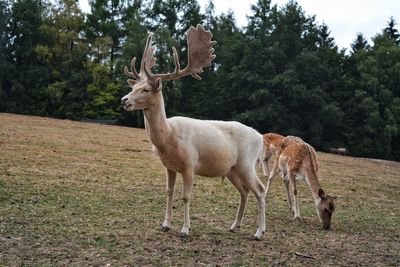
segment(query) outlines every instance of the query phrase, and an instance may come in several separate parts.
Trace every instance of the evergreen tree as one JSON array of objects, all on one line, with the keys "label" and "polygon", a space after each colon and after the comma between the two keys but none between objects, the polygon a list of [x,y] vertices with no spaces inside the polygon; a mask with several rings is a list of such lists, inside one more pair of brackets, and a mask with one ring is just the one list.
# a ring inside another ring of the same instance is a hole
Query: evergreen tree
[{"label": "evergreen tree", "polygon": [[45,4],[40,0],[18,0],[12,3],[11,14],[7,30],[10,42],[6,50],[9,63],[13,65],[13,69],[11,69],[7,79],[8,84],[5,90],[8,97],[6,111],[11,112],[27,114],[46,115],[45,110],[45,104],[42,100],[43,93],[41,90],[41,84],[48,82],[49,78],[49,70],[44,67],[39,60],[36,51],[36,46],[46,41],[48,37],[42,32],[43,21],[45,10]]},{"label": "evergreen tree", "polygon": [[[123,14],[125,14],[124,10],[125,8],[122,0],[95,0],[90,1],[91,11],[87,16],[86,27],[86,35],[92,48],[92,58],[95,62],[102,63],[106,63],[110,68],[110,77],[114,77],[114,67],[117,59],[120,55],[121,51],[121,41],[123,37],[122,23],[124,18]],[[133,4],[137,4],[136,0]]]},{"label": "evergreen tree", "polygon": [[216,23],[215,14],[215,6],[212,0],[209,0],[209,1],[206,8],[205,13],[205,27],[209,29],[213,29],[214,28]]},{"label": "evergreen tree", "polygon": [[57,117],[78,119],[83,117],[82,111],[84,104],[88,99],[85,87],[89,80],[87,73],[87,56],[89,48],[82,34],[84,26],[84,16],[76,1],[72,0],[59,0],[52,8],[42,28],[49,41],[46,43],[37,45],[35,50],[42,64],[46,66],[49,70],[49,82],[43,85],[45,96],[47,114]]},{"label": "evergreen tree", "polygon": [[133,1],[132,6],[126,6],[124,0],[94,0],[90,2],[91,12],[87,16],[85,34],[90,47],[90,62],[86,65],[90,74],[90,82],[87,86],[88,101],[85,103],[84,116],[91,118],[114,118],[119,117],[119,102],[122,82],[118,79],[122,74],[122,69],[121,65],[123,41],[125,32],[124,25],[132,14],[134,14],[136,8],[143,1]]},{"label": "evergreen tree", "polygon": [[395,27],[396,23],[393,17],[392,16],[389,20],[388,25],[384,30],[384,31],[389,39],[392,40],[394,40],[397,45],[400,45],[400,36],[399,32]]},{"label": "evergreen tree", "polygon": [[10,43],[9,35],[8,34],[7,23],[10,18],[10,12],[8,4],[6,0],[0,0],[0,112],[4,112],[8,109],[6,108],[10,91],[11,85],[9,79],[9,75],[11,71],[12,66],[9,62],[7,58],[7,47]]},{"label": "evergreen tree", "polygon": [[400,155],[398,147],[399,137],[399,115],[398,103],[400,103],[399,92],[400,79],[398,74],[400,58],[400,49],[393,39],[388,38],[386,28],[382,33],[376,36],[373,40],[373,45],[368,49],[358,50],[351,55],[353,66],[352,71],[347,74],[348,86],[353,92],[352,101],[351,119],[353,123],[353,135],[350,143],[355,154],[372,157],[391,158]]},{"label": "evergreen tree", "polygon": [[367,41],[362,33],[357,33],[356,39],[355,39],[351,45],[352,51],[350,52],[355,53],[360,50],[364,50],[364,49],[368,48],[368,41]]},{"label": "evergreen tree", "polygon": [[[119,95],[122,96],[126,94],[131,90],[126,81],[128,77],[125,76],[122,71],[124,66],[130,66],[130,63],[133,57],[137,57],[136,67],[139,71],[139,65],[142,59],[144,49],[147,36],[147,27],[145,23],[143,11],[140,7],[140,5],[136,6],[134,5],[128,7],[126,17],[127,20],[124,24],[123,30],[126,34],[126,40],[123,45],[122,50],[122,60],[117,64],[117,68],[120,72],[121,76],[119,86]],[[119,116],[120,123],[137,127],[144,127],[143,116],[141,111],[137,111],[132,113],[122,112]]]}]

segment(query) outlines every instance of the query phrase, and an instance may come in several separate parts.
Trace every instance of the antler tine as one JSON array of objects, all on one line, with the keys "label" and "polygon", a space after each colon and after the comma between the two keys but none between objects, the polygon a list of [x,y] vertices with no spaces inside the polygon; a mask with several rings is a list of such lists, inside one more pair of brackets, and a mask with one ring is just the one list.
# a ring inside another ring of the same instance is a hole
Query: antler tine
[{"label": "antler tine", "polygon": [[173,54],[175,66],[175,71],[173,72],[177,75],[178,74],[180,69],[179,56],[175,47],[171,48],[173,49]]},{"label": "antler tine", "polygon": [[151,42],[152,38],[152,34],[149,34],[147,38],[145,48],[143,54],[141,64],[140,71],[141,73],[143,69],[144,71],[144,65],[146,60],[147,52],[149,45]]},{"label": "antler tine", "polygon": [[131,71],[134,73],[135,77],[139,78],[139,75],[136,69],[135,62],[136,64],[136,57],[134,57],[131,62]]},{"label": "antler tine", "polygon": [[155,75],[152,73],[147,64],[147,59],[143,59],[145,60],[142,60],[143,65],[143,69],[146,75],[149,80],[154,80]]},{"label": "antler tine", "polygon": [[[180,70],[180,68],[179,55],[175,47],[172,48],[173,52],[173,56],[175,65],[175,69],[173,73],[171,74],[178,75]],[[152,73],[150,68],[147,64],[147,60],[145,58],[143,61],[144,68],[144,71],[148,79],[154,79],[159,78],[160,75],[156,75]]]},{"label": "antler tine", "polygon": [[141,63],[140,74],[144,72],[146,73],[146,69],[145,65],[147,65],[147,68],[151,69],[155,64],[155,59],[153,56],[154,50],[155,50],[153,46],[152,48],[152,34],[149,34],[147,39],[145,48],[142,59]]},{"label": "antler tine", "polygon": [[152,34],[149,34],[146,41],[146,44],[142,58],[140,70],[140,72],[138,73],[135,66],[136,61],[136,57],[133,58],[131,62],[131,70],[130,72],[126,66],[124,68],[124,73],[129,77],[136,78],[136,80],[143,79],[146,74],[148,79],[152,78],[152,74],[148,69],[152,68],[155,64],[155,58],[153,57],[154,49],[152,46]]},{"label": "antler tine", "polygon": [[201,76],[195,73],[192,73],[191,76],[196,79],[198,80],[202,80]]},{"label": "antler tine", "polygon": [[136,58],[135,56],[132,60],[130,66],[131,64],[131,73],[125,65],[124,70],[125,75],[127,75],[129,77],[139,79],[140,77],[136,70],[135,66]]}]

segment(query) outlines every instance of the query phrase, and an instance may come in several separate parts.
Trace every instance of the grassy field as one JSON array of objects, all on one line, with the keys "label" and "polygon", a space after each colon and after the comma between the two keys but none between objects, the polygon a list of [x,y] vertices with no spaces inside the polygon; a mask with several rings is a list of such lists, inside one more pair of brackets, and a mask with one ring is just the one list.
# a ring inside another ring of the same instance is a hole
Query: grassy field
[{"label": "grassy field", "polygon": [[299,182],[300,207],[302,219],[295,222],[288,208],[282,182],[278,176],[273,182],[267,202],[266,220],[267,232],[262,241],[250,240],[256,229],[256,206],[254,197],[250,196],[246,212],[244,224],[239,232],[231,234],[228,230],[235,217],[239,194],[227,180],[223,185],[220,178],[196,177],[191,206],[191,236],[183,241],[178,236],[183,218],[180,178],[178,179],[175,197],[173,230],[167,233],[160,231],[166,203],[164,170],[158,159],[151,151],[144,130],[123,127],[98,125],[62,120],[7,114],[0,114],[0,266],[113,266],[228,265],[232,266],[265,265],[340,265],[344,266],[357,265],[400,266],[400,163],[319,153],[321,183],[327,193],[336,197],[336,209],[332,222],[332,230],[324,231],[320,226],[311,197],[310,191],[304,182]]}]

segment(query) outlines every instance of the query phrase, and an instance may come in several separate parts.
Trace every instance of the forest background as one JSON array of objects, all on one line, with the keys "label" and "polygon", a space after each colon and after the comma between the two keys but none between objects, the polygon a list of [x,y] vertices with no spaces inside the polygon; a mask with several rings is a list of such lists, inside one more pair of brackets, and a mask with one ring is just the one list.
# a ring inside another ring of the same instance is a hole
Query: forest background
[{"label": "forest background", "polygon": [[262,133],[269,132],[300,136],[319,150],[327,150],[331,147],[346,147],[351,155],[358,156],[400,160],[400,37],[394,18],[388,18],[386,25],[369,43],[361,32],[357,34],[349,50],[339,49],[327,25],[318,23],[313,15],[306,14],[297,2],[291,1],[281,7],[271,4],[271,0],[260,0],[252,6],[247,25],[238,28],[233,13],[217,15],[211,0],[204,13],[196,0],[90,0],[91,11],[87,14],[82,12],[76,0],[49,1],[45,0],[0,0],[0,112],[35,115],[74,120],[91,119],[114,119],[118,124],[136,127],[144,127],[142,112],[124,112],[119,99],[130,91],[123,70],[135,55],[140,62],[148,32],[154,32],[157,63],[154,72],[166,73],[173,70],[172,46],[176,46],[185,67],[186,53],[185,31],[192,25],[202,24],[214,34],[216,58],[211,67],[202,74],[203,81],[199,82],[190,77],[163,84],[167,116],[187,116],[202,119],[236,120],[253,127]]}]

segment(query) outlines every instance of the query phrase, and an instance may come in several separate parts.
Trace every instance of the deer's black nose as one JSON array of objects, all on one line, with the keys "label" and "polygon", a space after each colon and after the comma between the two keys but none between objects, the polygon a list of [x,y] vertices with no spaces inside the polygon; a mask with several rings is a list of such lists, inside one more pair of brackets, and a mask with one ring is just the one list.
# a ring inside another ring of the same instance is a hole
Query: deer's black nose
[{"label": "deer's black nose", "polygon": [[127,97],[123,97],[121,100],[121,104],[125,104],[125,102],[129,99]]}]

